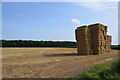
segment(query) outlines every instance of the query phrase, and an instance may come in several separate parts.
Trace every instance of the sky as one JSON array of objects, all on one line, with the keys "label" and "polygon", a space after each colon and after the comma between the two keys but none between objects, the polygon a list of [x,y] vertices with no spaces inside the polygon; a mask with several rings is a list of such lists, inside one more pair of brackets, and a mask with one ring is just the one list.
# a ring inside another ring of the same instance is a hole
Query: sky
[{"label": "sky", "polygon": [[112,35],[112,44],[118,44],[118,3],[116,2],[2,2],[2,39],[9,40],[21,40],[19,39],[26,40],[42,40],[47,41],[51,40],[54,41],[75,41],[75,29],[80,26],[92,24],[96,23],[100,23],[105,25],[108,26],[108,34],[111,35]]}]

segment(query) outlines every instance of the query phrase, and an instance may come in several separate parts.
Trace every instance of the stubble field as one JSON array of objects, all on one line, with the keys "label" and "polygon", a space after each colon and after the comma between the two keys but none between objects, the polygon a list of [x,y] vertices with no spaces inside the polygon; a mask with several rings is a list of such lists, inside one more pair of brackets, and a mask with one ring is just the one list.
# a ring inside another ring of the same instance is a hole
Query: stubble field
[{"label": "stubble field", "polygon": [[83,72],[86,70],[87,70],[92,66],[96,64],[102,64],[107,63],[118,58],[118,50],[112,50],[111,53],[107,53],[98,55],[77,55],[77,53],[76,48],[2,48],[2,76],[5,78],[70,78],[77,77]]}]

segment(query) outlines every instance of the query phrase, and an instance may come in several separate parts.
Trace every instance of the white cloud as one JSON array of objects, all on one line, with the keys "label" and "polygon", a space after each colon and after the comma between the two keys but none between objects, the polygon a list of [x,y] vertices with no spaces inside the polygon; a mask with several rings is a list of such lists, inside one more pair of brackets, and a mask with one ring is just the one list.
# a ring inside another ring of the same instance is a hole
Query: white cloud
[{"label": "white cloud", "polygon": [[[117,2],[106,2],[99,0],[91,0],[87,2],[85,2],[73,3],[73,5],[79,6],[83,6],[87,8],[95,9],[96,10],[100,10],[111,9],[115,9],[116,8],[117,10],[118,4]],[[90,1],[91,1],[91,2],[90,3]]]},{"label": "white cloud", "polygon": [[80,20],[76,19],[71,19],[72,22],[78,24],[80,24]]},{"label": "white cloud", "polygon": [[104,6],[100,4],[102,3],[96,2],[83,2],[79,4],[85,7],[94,9],[101,10],[103,7]]},{"label": "white cloud", "polygon": [[[79,0],[81,2],[118,2],[120,0]],[[77,0],[76,0],[76,1],[77,1]]]},{"label": "white cloud", "polygon": [[103,2],[118,2],[120,0],[0,0],[3,2],[92,2],[96,1]]},{"label": "white cloud", "polygon": [[21,17],[23,15],[17,14],[16,15],[17,17]]}]

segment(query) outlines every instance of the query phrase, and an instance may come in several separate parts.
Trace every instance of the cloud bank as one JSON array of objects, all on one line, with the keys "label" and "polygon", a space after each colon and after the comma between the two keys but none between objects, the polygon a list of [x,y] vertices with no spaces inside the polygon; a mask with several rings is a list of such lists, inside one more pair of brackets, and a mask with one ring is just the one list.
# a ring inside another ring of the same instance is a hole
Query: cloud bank
[{"label": "cloud bank", "polygon": [[[82,2],[84,1],[77,3],[73,3],[73,5],[78,6],[83,6],[87,8],[98,10],[102,10],[111,9],[117,9],[118,7],[118,3],[116,2],[107,2],[100,0],[91,0],[87,2]],[[88,0],[86,0],[86,1],[87,1]]]}]

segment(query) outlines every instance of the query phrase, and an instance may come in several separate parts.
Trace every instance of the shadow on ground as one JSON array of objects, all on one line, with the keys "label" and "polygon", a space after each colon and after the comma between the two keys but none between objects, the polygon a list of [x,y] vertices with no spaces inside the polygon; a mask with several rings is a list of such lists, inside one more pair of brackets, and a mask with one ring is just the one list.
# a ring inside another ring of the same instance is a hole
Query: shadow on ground
[{"label": "shadow on ground", "polygon": [[58,57],[63,56],[86,56],[84,54],[72,53],[62,53],[60,54],[55,54],[45,55],[43,56],[52,57],[53,56],[54,58],[54,56]]}]

